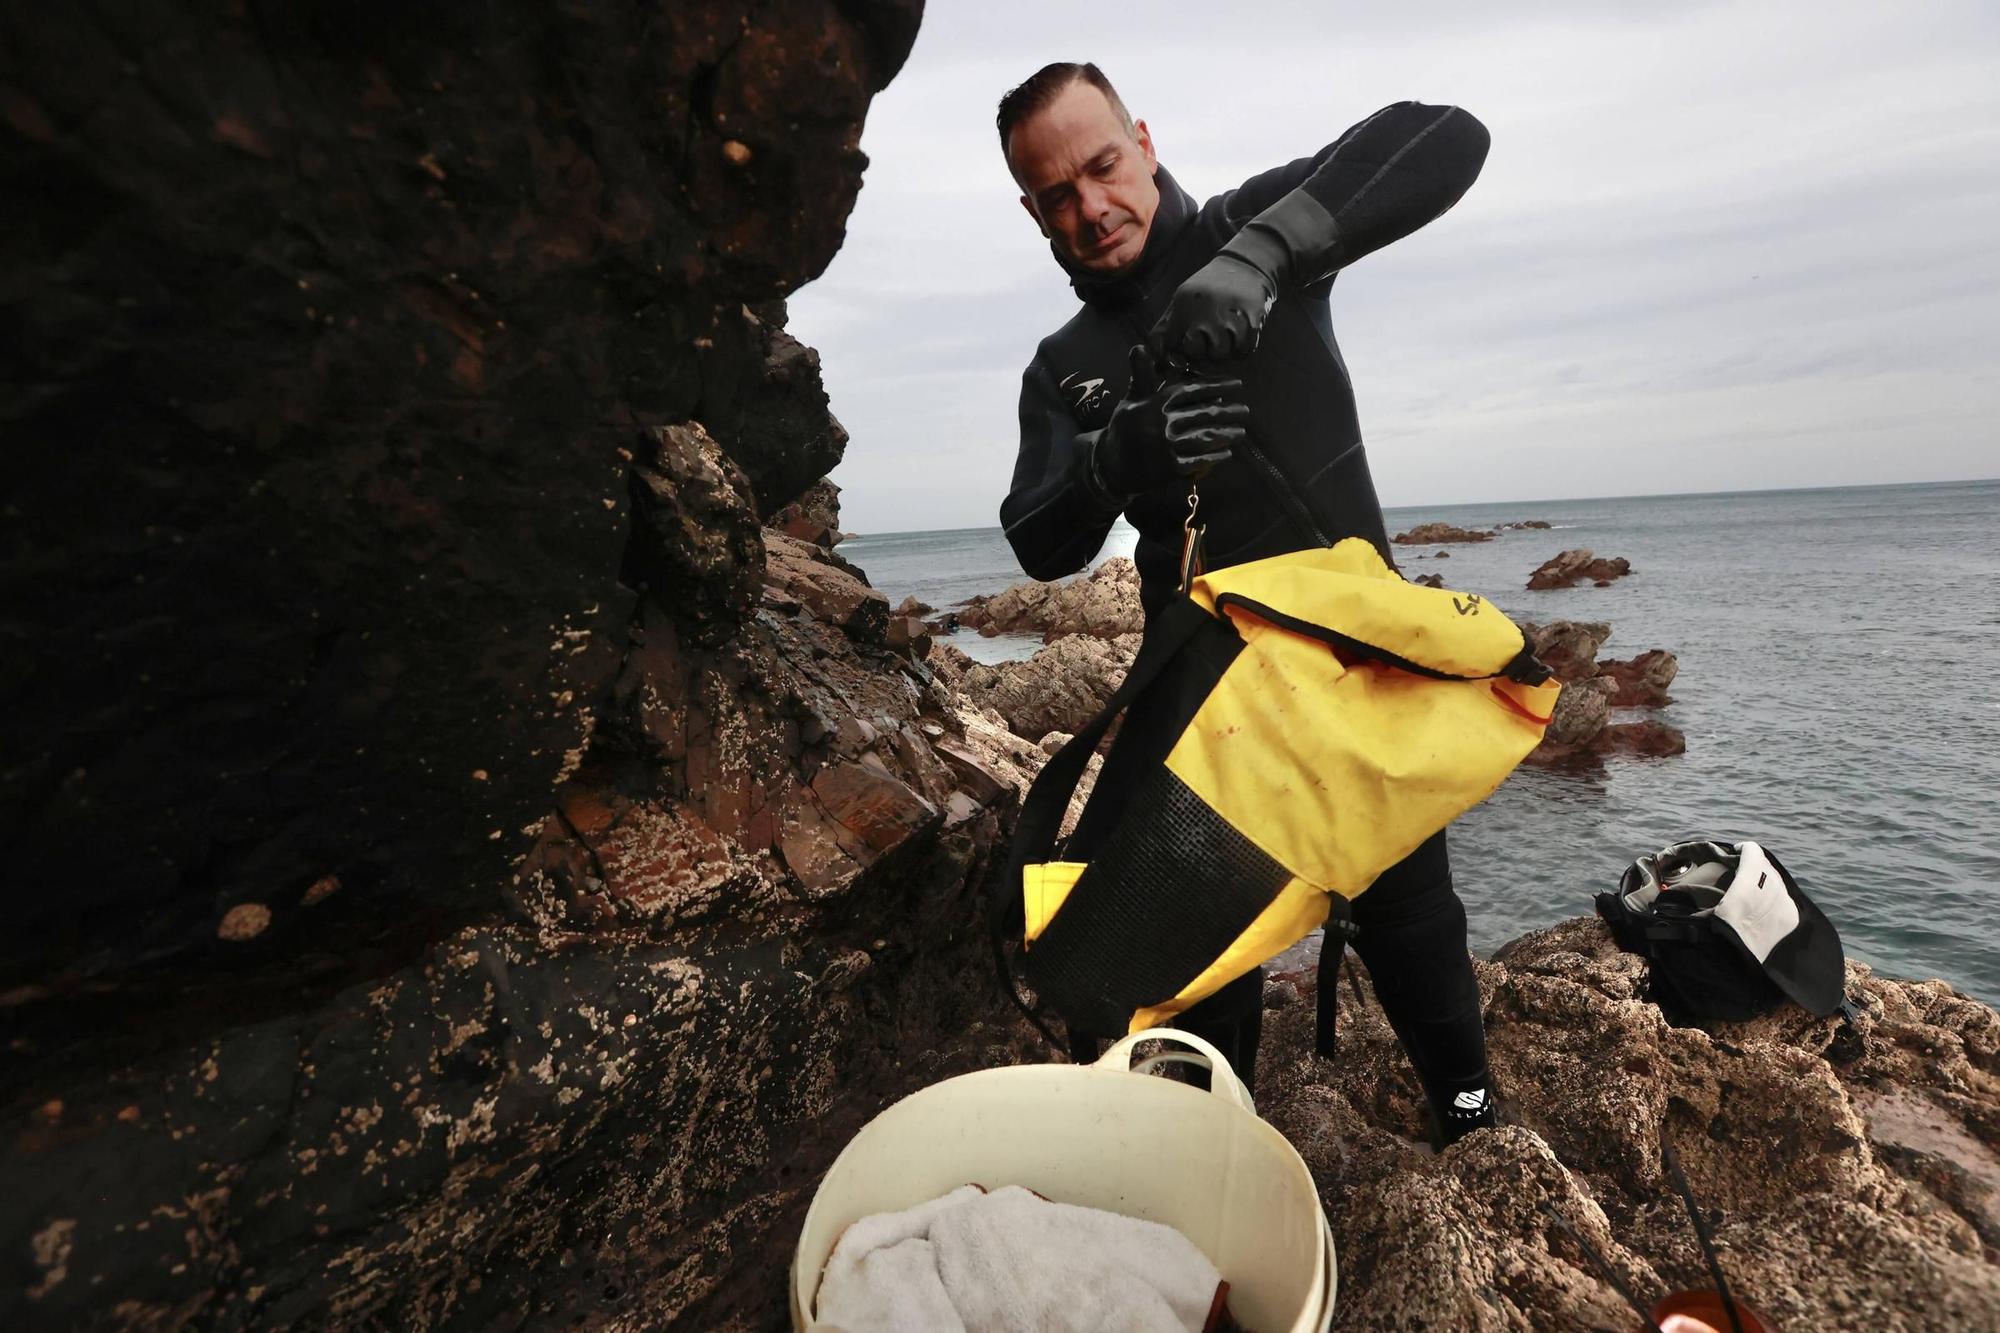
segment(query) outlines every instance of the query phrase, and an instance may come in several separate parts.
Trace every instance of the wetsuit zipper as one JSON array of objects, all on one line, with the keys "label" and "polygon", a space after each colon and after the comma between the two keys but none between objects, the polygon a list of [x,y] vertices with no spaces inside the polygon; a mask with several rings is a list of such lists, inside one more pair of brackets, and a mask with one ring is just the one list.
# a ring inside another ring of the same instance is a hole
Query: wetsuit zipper
[{"label": "wetsuit zipper", "polygon": [[1289,512],[1301,534],[1322,547],[1332,547],[1333,541],[1317,523],[1309,507],[1298,494],[1283,471],[1255,443],[1254,437],[1247,435],[1239,450],[1252,464],[1254,471],[1267,482],[1282,506]]}]

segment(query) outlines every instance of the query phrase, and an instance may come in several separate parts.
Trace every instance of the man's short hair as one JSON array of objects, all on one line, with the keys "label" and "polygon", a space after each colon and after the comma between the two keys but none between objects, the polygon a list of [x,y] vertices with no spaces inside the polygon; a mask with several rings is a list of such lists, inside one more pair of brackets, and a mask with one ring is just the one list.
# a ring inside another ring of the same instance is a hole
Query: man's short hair
[{"label": "man's short hair", "polygon": [[1094,63],[1052,62],[1004,95],[999,104],[996,120],[1003,155],[1008,155],[1010,134],[1024,120],[1044,109],[1072,84],[1080,80],[1098,89],[1104,96],[1129,133],[1135,129],[1133,120],[1110,81]]}]

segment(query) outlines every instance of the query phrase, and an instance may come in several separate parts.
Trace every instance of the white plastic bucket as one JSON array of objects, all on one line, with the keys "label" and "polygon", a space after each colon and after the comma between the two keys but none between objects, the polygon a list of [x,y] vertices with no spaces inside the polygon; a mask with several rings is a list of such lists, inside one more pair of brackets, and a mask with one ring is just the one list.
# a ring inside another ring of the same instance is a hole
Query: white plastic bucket
[{"label": "white plastic bucket", "polygon": [[[1325,1333],[1331,1324],[1336,1284],[1333,1240],[1308,1168],[1284,1137],[1255,1115],[1249,1097],[1218,1050],[1195,1035],[1171,1029],[1150,1029],[1122,1038],[1093,1065],[1043,1064],[996,1068],[953,1078],[913,1093],[878,1115],[847,1144],[824,1178],[807,1213],[791,1272],[793,1327],[807,1331],[821,1273],[842,1230],[864,1216],[916,1206],[966,1183],[1025,1186],[1052,1199],[1173,1225],[1202,1250],[1229,1283],[1230,1312],[1254,1333]],[[1132,1049],[1147,1038],[1167,1038],[1200,1050],[1212,1065],[1211,1091],[1130,1071]]]}]

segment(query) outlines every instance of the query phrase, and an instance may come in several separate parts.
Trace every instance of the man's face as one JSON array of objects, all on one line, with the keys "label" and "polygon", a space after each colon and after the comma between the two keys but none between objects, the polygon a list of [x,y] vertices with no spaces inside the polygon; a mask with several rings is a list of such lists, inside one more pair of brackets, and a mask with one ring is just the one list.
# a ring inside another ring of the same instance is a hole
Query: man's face
[{"label": "man's face", "polygon": [[1008,157],[1013,173],[1024,191],[1022,203],[1060,253],[1080,268],[1099,274],[1116,274],[1139,259],[1159,202],[1154,149],[1143,120],[1130,129],[1098,88],[1080,79],[1071,83],[1045,108],[1017,125],[1010,136]]}]

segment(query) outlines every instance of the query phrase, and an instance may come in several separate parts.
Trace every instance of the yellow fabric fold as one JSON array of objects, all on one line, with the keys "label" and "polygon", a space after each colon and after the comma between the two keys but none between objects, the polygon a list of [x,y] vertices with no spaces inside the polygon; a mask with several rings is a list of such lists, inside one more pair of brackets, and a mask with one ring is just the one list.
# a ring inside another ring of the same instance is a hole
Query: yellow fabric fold
[{"label": "yellow fabric fold", "polygon": [[1047,862],[1024,866],[1023,889],[1025,916],[1024,940],[1029,943],[1036,939],[1054,916],[1085,869],[1087,863],[1065,862]]},{"label": "yellow fabric fold", "polygon": [[1134,1012],[1128,1032],[1140,1031],[1148,1027],[1167,1025],[1172,1017],[1305,938],[1326,920],[1330,906],[1326,893],[1295,877],[1281,891],[1276,900],[1206,969],[1170,1001]]}]

